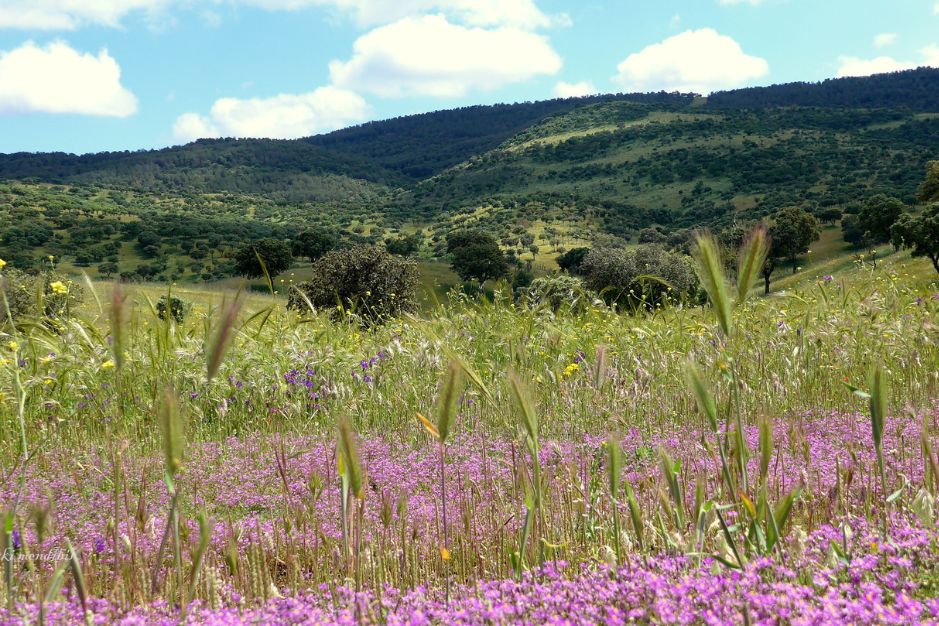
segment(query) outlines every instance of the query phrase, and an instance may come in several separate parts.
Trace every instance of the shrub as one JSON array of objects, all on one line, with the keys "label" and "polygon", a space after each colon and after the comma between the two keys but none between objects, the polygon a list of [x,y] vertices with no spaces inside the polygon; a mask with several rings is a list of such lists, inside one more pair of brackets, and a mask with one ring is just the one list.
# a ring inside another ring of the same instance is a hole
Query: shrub
[{"label": "shrub", "polygon": [[563,309],[578,312],[582,311],[589,302],[590,298],[581,279],[570,275],[558,274],[557,275],[545,276],[534,279],[527,290],[527,297],[529,306],[536,308],[544,306],[549,307],[552,311],[557,312]]},{"label": "shrub", "polygon": [[182,324],[185,318],[186,312],[189,307],[184,301],[177,297],[173,296],[169,297],[162,295],[156,305],[158,317],[162,320],[166,320],[168,313],[177,324]]},{"label": "shrub", "polygon": [[581,272],[581,265],[584,259],[591,250],[585,247],[576,247],[562,254],[555,259],[560,268],[569,274],[578,276]]},{"label": "shrub", "polygon": [[596,292],[609,304],[625,305],[634,308],[691,300],[697,292],[698,281],[691,258],[680,253],[670,252],[658,245],[644,245],[625,250],[602,248],[592,250],[585,258],[582,264],[586,287]]},{"label": "shrub", "polygon": [[273,277],[281,273],[290,267],[293,259],[290,247],[287,243],[273,239],[264,239],[259,241],[244,244],[236,252],[234,258],[236,272],[240,275],[250,278],[258,278],[264,275],[264,269],[259,261],[259,257],[263,261],[269,275]]},{"label": "shrub", "polygon": [[414,261],[392,255],[382,248],[375,246],[356,246],[351,248],[329,252],[313,264],[313,279],[300,284],[290,294],[287,307],[299,310],[309,309],[303,295],[313,307],[334,310],[337,305],[356,312],[367,325],[414,309],[416,305],[416,293],[419,280],[417,266]]},{"label": "shrub", "polygon": [[0,271],[0,288],[5,299],[0,299],[0,314],[5,322],[10,318],[17,324],[29,318],[49,321],[70,316],[71,312],[83,301],[83,292],[80,286],[63,275],[50,271],[34,274],[24,272],[15,268],[6,267]]}]

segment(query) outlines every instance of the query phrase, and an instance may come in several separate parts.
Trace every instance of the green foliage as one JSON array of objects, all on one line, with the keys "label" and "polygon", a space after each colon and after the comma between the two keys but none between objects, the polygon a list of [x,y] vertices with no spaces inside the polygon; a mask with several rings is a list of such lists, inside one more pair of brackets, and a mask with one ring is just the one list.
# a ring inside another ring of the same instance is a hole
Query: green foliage
[{"label": "green foliage", "polygon": [[242,245],[235,254],[234,259],[237,273],[248,278],[258,278],[265,275],[264,269],[272,277],[281,273],[290,267],[293,259],[290,248],[286,242],[271,239],[265,239],[260,241]]},{"label": "green foliage", "polygon": [[395,256],[376,246],[357,246],[352,248],[332,251],[326,254],[313,265],[313,277],[308,281],[300,284],[289,296],[288,307],[302,312],[310,307],[335,311],[337,306],[356,313],[365,323],[376,323],[415,309],[418,283],[417,264],[413,261]]},{"label": "green foliage", "polygon": [[818,239],[820,235],[820,229],[817,217],[797,207],[787,207],[776,214],[769,232],[771,242],[770,255],[776,258],[785,258],[789,260],[795,273],[797,257],[806,252],[810,244]]},{"label": "green foliage", "polygon": [[864,246],[867,240],[865,236],[865,231],[862,227],[858,216],[849,214],[844,216],[841,223],[842,236],[845,241],[856,248],[860,248]]},{"label": "green foliage", "polygon": [[556,258],[556,262],[560,268],[569,274],[574,275],[579,275],[581,271],[581,264],[591,250],[586,247],[577,247],[567,251]]},{"label": "green foliage", "polygon": [[690,300],[698,289],[698,282],[691,259],[685,255],[668,251],[658,245],[644,245],[625,250],[613,248],[595,248],[587,255],[582,264],[585,286],[596,292],[608,303],[615,303],[633,309],[643,306],[649,307]]},{"label": "green foliage", "polygon": [[474,280],[480,285],[491,279],[499,279],[508,274],[508,263],[498,243],[492,236],[481,232],[467,232],[448,237],[448,251],[451,256],[451,268],[464,280]]},{"label": "green foliage", "polygon": [[926,176],[921,185],[918,192],[919,200],[925,202],[930,202],[939,201],[939,161],[930,161],[926,166]]},{"label": "green foliage", "polygon": [[415,255],[420,249],[424,237],[419,232],[414,234],[386,240],[385,245],[387,251],[392,254],[405,257]]},{"label": "green foliage", "polygon": [[528,305],[535,308],[546,307],[555,312],[567,310],[577,313],[584,310],[590,303],[591,299],[580,278],[566,275],[550,275],[537,278],[532,281],[526,292]]},{"label": "green foliage", "polygon": [[335,233],[323,230],[308,230],[301,233],[294,238],[292,244],[292,254],[299,257],[304,257],[314,262],[331,250],[337,246],[337,237]]},{"label": "green foliage", "polygon": [[162,295],[156,304],[156,308],[158,316],[161,320],[166,320],[169,315],[178,324],[182,324],[185,318],[189,305],[179,298],[174,296],[169,297]]},{"label": "green foliage", "polygon": [[934,268],[939,272],[939,203],[935,203],[924,209],[920,215],[916,216],[905,214],[893,225],[891,232],[891,239],[896,246],[911,249],[913,257],[926,257],[931,260]]},{"label": "green foliage", "polygon": [[851,77],[828,79],[821,82],[798,82],[762,87],[754,87],[711,93],[708,98],[708,107],[720,109],[750,109],[783,106],[818,107],[854,107],[862,104],[871,109],[901,107],[917,111],[934,111],[936,92],[939,88],[939,70],[923,67],[918,69],[880,74],[868,77]]},{"label": "green foliage", "polygon": [[84,299],[84,293],[81,286],[57,272],[49,270],[38,273],[27,273],[15,268],[8,266],[0,269],[0,288],[3,298],[0,302],[0,324],[7,322],[11,317],[16,325],[31,319],[49,322],[54,320],[71,316]]},{"label": "green foliage", "polygon": [[883,243],[889,241],[891,228],[907,207],[900,201],[883,194],[878,194],[867,199],[857,219],[857,228],[863,232],[864,240],[874,243]]}]

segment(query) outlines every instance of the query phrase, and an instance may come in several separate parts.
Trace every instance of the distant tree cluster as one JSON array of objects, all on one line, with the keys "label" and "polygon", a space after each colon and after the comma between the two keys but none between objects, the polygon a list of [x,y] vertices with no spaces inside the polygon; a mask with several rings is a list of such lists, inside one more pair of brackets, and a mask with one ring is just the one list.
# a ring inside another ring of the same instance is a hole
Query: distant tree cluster
[{"label": "distant tree cluster", "polygon": [[916,111],[935,111],[939,86],[939,69],[923,67],[917,69],[876,75],[867,77],[849,77],[824,80],[820,83],[798,82],[762,87],[753,87],[712,93],[708,98],[707,107],[717,109],[745,109],[792,106],[811,107],[866,108],[899,108]]}]

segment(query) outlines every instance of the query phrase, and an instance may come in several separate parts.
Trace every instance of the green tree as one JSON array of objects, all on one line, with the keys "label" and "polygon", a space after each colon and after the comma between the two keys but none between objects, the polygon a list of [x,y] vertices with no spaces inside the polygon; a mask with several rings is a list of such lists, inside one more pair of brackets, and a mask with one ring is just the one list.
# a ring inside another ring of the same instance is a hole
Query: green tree
[{"label": "green tree", "polygon": [[923,202],[928,202],[939,201],[939,161],[930,161],[927,165],[925,178],[919,189],[919,199]]},{"label": "green tree", "polygon": [[289,268],[292,262],[291,248],[283,241],[272,239],[263,239],[259,241],[244,244],[238,248],[234,256],[235,270],[237,274],[249,278],[257,278],[265,275],[258,257],[263,261],[268,273],[272,277],[277,275]]},{"label": "green tree", "polygon": [[914,257],[924,256],[930,259],[935,269],[939,273],[939,202],[928,207],[919,215],[915,217],[909,214],[904,214],[893,226],[891,233],[891,240],[897,248],[910,248]]},{"label": "green tree", "polygon": [[804,254],[811,243],[819,239],[820,235],[819,223],[815,216],[798,207],[788,207],[778,212],[775,217],[774,222],[769,232],[772,242],[770,253],[771,258],[787,258],[791,264],[793,273],[796,273],[796,262],[799,255]]},{"label": "green tree", "polygon": [[98,265],[98,272],[106,278],[110,278],[111,274],[116,274],[119,270],[117,263],[111,262],[104,262]]},{"label": "green tree", "polygon": [[596,248],[590,251],[581,266],[584,276],[584,286],[598,293],[608,304],[622,304],[634,309],[642,306],[649,307],[669,302],[684,301],[692,298],[698,287],[698,280],[691,259],[687,255],[668,251],[660,245],[648,244],[624,250],[616,248]]},{"label": "green tree", "polygon": [[584,247],[578,247],[570,250],[560,255],[556,258],[556,262],[561,269],[571,275],[579,275],[582,262],[591,249]]},{"label": "green tree", "polygon": [[292,251],[295,256],[308,258],[310,262],[314,262],[336,247],[337,243],[337,238],[334,232],[323,230],[310,230],[301,233],[295,237],[292,243]]},{"label": "green tree", "polygon": [[448,236],[448,250],[451,255],[451,267],[464,281],[475,280],[481,287],[486,281],[503,277],[508,273],[508,262],[497,242],[492,236],[478,231],[452,239]]},{"label": "green tree", "polygon": [[864,247],[866,241],[865,232],[861,226],[859,216],[848,214],[843,217],[842,222],[842,236],[845,242],[849,243],[854,247],[859,248]]},{"label": "green tree", "polygon": [[385,245],[387,251],[392,254],[400,256],[411,256],[417,253],[423,241],[423,237],[419,232],[414,234],[386,240]]},{"label": "green tree", "polygon": [[416,308],[416,297],[419,278],[416,262],[390,254],[383,248],[376,246],[356,246],[351,248],[329,252],[313,264],[313,276],[311,280],[300,284],[289,296],[288,307],[299,310],[307,310],[310,306],[336,312],[336,305],[355,312],[365,324],[372,324]]},{"label": "green tree", "polygon": [[888,242],[891,237],[891,228],[907,207],[901,201],[883,194],[878,194],[867,199],[858,217],[858,225],[869,245]]}]

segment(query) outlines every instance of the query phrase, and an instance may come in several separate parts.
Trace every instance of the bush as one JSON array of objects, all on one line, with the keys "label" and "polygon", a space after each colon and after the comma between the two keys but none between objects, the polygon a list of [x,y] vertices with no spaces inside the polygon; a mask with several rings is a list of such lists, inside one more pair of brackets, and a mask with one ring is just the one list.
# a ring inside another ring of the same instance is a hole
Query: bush
[{"label": "bush", "polygon": [[589,304],[590,298],[581,279],[570,275],[559,274],[550,276],[545,276],[534,279],[527,290],[527,298],[529,306],[536,308],[544,306],[549,307],[552,311],[557,312],[563,309],[578,312],[582,311]]},{"label": "bush", "polygon": [[358,246],[347,249],[331,251],[313,264],[313,279],[300,284],[289,295],[288,308],[307,311],[308,305],[303,296],[316,308],[336,310],[337,305],[356,312],[367,325],[416,309],[416,294],[419,281],[417,265],[414,261],[392,255],[382,248],[375,246]]},{"label": "bush", "polygon": [[16,325],[27,319],[39,319],[46,322],[70,316],[75,307],[81,304],[84,295],[80,286],[63,275],[50,271],[34,274],[24,272],[15,268],[6,267],[0,270],[0,289],[5,297],[5,302],[0,298],[0,314],[5,322],[11,317]]},{"label": "bush", "polygon": [[588,247],[576,247],[562,254],[555,259],[560,268],[569,274],[574,275],[580,275],[581,271],[581,265],[584,259],[590,251]]},{"label": "bush", "polygon": [[156,305],[158,317],[162,320],[166,320],[168,313],[177,324],[183,324],[188,306],[183,300],[174,296],[169,297],[162,295]]},{"label": "bush", "polygon": [[698,281],[691,258],[680,253],[670,252],[658,245],[645,245],[625,250],[602,248],[592,250],[585,258],[582,264],[586,287],[596,292],[609,304],[625,305],[630,308],[647,307],[691,300],[697,292]]},{"label": "bush", "polygon": [[[240,275],[250,279],[264,277],[265,268],[272,278],[288,269],[291,265],[293,259],[290,246],[285,242],[273,239],[264,239],[259,241],[243,244],[236,252],[234,256],[234,269]],[[259,261],[259,257],[265,263],[263,268]]]}]

